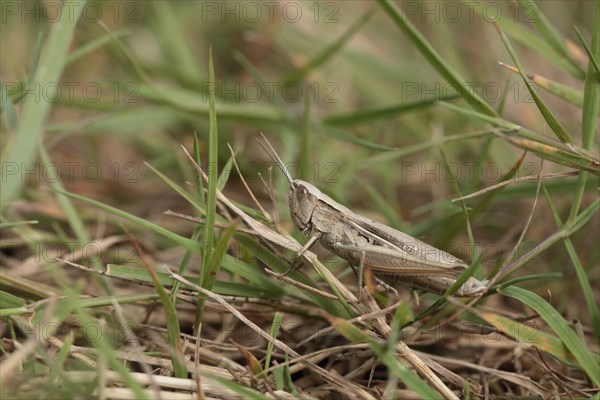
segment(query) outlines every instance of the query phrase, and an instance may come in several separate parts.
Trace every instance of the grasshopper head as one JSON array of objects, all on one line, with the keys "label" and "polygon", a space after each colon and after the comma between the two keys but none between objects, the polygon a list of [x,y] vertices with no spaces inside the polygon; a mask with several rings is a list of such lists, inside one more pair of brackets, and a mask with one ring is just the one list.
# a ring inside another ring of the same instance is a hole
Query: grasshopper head
[{"label": "grasshopper head", "polygon": [[304,181],[297,179],[290,182],[289,202],[290,212],[292,219],[298,228],[305,234],[309,232],[312,227],[312,223],[311,221],[314,209],[315,209],[319,201],[319,195],[321,192],[314,186]]},{"label": "grasshopper head", "polygon": [[297,179],[293,179],[282,160],[280,159],[275,150],[263,134],[261,133],[264,143],[264,145],[260,140],[259,143],[275,162],[279,167],[290,185],[290,189],[288,197],[291,217],[297,227],[305,234],[309,232],[313,227],[312,221],[313,213],[319,201],[323,195],[316,187],[304,181]]}]

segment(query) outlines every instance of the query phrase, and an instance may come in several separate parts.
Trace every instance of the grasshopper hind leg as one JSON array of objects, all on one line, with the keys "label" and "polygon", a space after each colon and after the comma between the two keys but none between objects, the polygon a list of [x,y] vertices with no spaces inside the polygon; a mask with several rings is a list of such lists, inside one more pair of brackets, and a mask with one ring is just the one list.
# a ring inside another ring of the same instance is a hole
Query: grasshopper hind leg
[{"label": "grasshopper hind leg", "polygon": [[[351,263],[352,268],[358,277],[358,299],[360,302],[364,278],[364,266],[365,252],[361,250],[361,255],[358,267],[358,272],[356,269]],[[374,276],[375,281],[384,288],[384,291],[394,293],[395,297],[399,297],[398,291],[392,286],[388,284],[382,279],[376,276]]]},{"label": "grasshopper hind leg", "polygon": [[390,285],[380,278],[376,277],[375,276],[375,280],[384,288],[386,292],[390,292],[394,294],[397,297],[399,297],[399,293],[398,292],[394,287]]}]

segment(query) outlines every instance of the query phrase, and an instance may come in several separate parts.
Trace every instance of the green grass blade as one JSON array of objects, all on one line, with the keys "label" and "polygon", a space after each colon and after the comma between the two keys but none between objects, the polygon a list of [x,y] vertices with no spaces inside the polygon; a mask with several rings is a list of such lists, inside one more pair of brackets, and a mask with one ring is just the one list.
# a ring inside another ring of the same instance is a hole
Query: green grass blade
[{"label": "green grass blade", "polygon": [[85,203],[103,210],[123,218],[129,221],[140,225],[147,229],[149,229],[162,236],[192,251],[196,254],[202,254],[201,244],[200,244],[182,236],[176,234],[158,225],[152,223],[142,218],[133,215],[113,207],[92,199],[77,194],[55,189],[56,192],[61,193],[67,196],[81,201]]},{"label": "green grass blade", "polygon": [[[573,88],[573,87],[565,85],[535,74],[527,74],[528,78],[539,87],[579,107],[583,106],[583,92]],[[518,68],[499,62],[500,65],[512,72],[519,74]]]},{"label": "green grass blade", "polygon": [[[215,103],[215,83],[213,62],[212,55],[212,49],[210,49],[208,62],[209,78],[208,94],[209,98],[209,109],[208,166],[206,172],[208,176],[205,223],[202,239],[204,242],[205,250],[202,254],[202,262],[199,282],[199,286],[210,290],[212,285],[216,277],[215,275],[219,265],[215,265],[210,261],[214,258],[222,258],[225,251],[223,248],[221,256],[219,249],[213,256],[207,249],[214,249],[215,241],[216,201],[216,195],[219,183],[218,168],[218,142],[217,123]],[[206,300],[206,296],[199,293],[194,329],[195,333],[199,328],[202,322]]]},{"label": "green grass blade", "polygon": [[146,166],[180,195],[202,215],[206,214],[206,210],[195,197],[164,174],[149,164],[145,163]]},{"label": "green grass blade", "polygon": [[[204,181],[189,163],[187,159],[185,159],[186,165],[188,166],[189,174],[190,175],[194,176],[197,187],[196,195],[201,209],[202,209],[201,214],[203,215],[205,214],[206,200],[204,194]],[[200,141],[196,131],[194,132],[193,151],[192,155],[197,165],[202,165],[200,151]]]},{"label": "green grass blade", "polygon": [[467,115],[472,116],[502,128],[506,134],[496,131],[505,140],[522,149],[536,153],[542,158],[574,168],[600,175],[600,161],[596,155],[587,150],[575,145],[568,145],[544,136],[539,135],[532,131],[499,118],[491,118],[483,114],[478,113],[473,110],[462,108],[449,103],[440,103],[446,107]]},{"label": "green grass blade", "polygon": [[361,164],[356,168],[363,169],[375,164],[391,162],[405,157],[419,153],[448,142],[479,138],[492,135],[492,131],[484,130],[470,133],[447,136],[437,137],[425,142],[407,146],[400,149],[392,149],[389,151],[383,152],[362,160]]},{"label": "green grass blade", "polygon": [[211,253],[208,264],[205,268],[207,272],[205,280],[203,282],[205,288],[212,291],[215,283],[218,270],[229,246],[231,240],[235,231],[235,225],[232,225],[222,234],[214,249],[206,253]]},{"label": "green grass blade", "polygon": [[354,144],[368,149],[388,151],[395,150],[397,149],[395,148],[383,145],[359,138],[355,135],[333,126],[326,124],[321,124],[320,126],[323,130],[326,135],[332,138]]},{"label": "green grass blade", "polygon": [[[464,201],[461,201],[461,205],[468,235],[471,255],[472,264],[462,272],[448,290],[441,297],[446,298],[452,295],[472,276],[476,275],[480,268],[479,256],[477,254],[477,250],[474,244],[475,240],[473,234],[468,210]],[[449,180],[458,196],[463,197],[457,180],[448,164],[444,151],[440,147],[440,151],[444,165],[449,172],[450,175]]]},{"label": "green grass blade", "polygon": [[237,393],[242,399],[257,400],[271,400],[271,396],[267,396],[258,391],[243,385],[242,384],[232,380],[223,378],[224,377],[214,375],[210,377],[225,387]]},{"label": "green grass blade", "polygon": [[[571,237],[564,237],[563,241],[573,264],[582,292],[584,298],[590,315],[597,339],[600,341],[600,312],[596,303],[590,281],[576,251],[570,238]],[[548,192],[544,186],[544,193],[549,207],[557,226],[561,227],[563,224]]]},{"label": "green grass blade", "polygon": [[36,224],[40,221],[18,221],[4,222],[0,223],[0,229],[8,229],[14,227],[25,225],[31,225]]},{"label": "green grass blade", "polygon": [[[123,380],[125,384],[133,393],[136,398],[143,399],[149,399],[147,393],[137,381],[133,377],[130,371],[123,361],[118,358],[115,350],[110,339],[112,335],[107,334],[106,325],[106,320],[92,317],[87,309],[87,302],[82,300],[80,295],[81,287],[79,284],[74,286],[63,286],[61,292],[64,297],[53,309],[53,315],[46,317],[46,306],[38,307],[30,320],[34,324],[41,323],[50,328],[47,337],[51,337],[56,327],[66,318],[72,315],[76,318],[81,326],[90,326],[99,327],[101,334],[95,336],[92,342],[94,347],[98,350],[108,363],[120,376]],[[111,296],[109,300],[111,303],[115,301],[115,298]],[[54,362],[54,357],[49,362]]]},{"label": "green grass blade", "polygon": [[565,224],[565,231],[570,235],[578,230],[589,221],[600,208],[600,198],[596,197],[593,202],[573,219],[569,219]]},{"label": "green grass blade", "polygon": [[513,286],[497,290],[502,294],[519,300],[539,314],[542,318],[558,336],[573,355],[581,367],[596,386],[600,386],[600,367],[591,353],[575,332],[558,312],[548,303],[542,298],[533,292]]},{"label": "green grass blade", "polygon": [[152,267],[145,262],[143,262],[159,297],[161,303],[165,311],[165,316],[167,328],[167,337],[171,352],[171,362],[173,367],[174,373],[177,378],[187,378],[187,371],[180,335],[179,321],[175,307],[160,280],[157,274]]},{"label": "green grass blade", "polygon": [[427,108],[435,104],[440,101],[452,101],[457,99],[458,95],[444,95],[440,94],[431,99],[416,101],[394,105],[381,107],[376,107],[359,111],[326,117],[323,120],[324,123],[338,127],[342,126],[353,125],[372,122],[374,120],[382,118],[389,118],[397,116],[407,112]]},{"label": "green grass blade", "polygon": [[[179,265],[178,270],[178,275],[184,276],[186,270],[192,258],[193,253],[187,249]],[[179,290],[180,285],[180,281],[173,282],[173,286],[171,294],[171,300],[174,305],[177,300],[177,294]],[[195,227],[190,240],[197,242],[201,235],[202,229],[203,228],[199,225]],[[192,279],[193,281],[196,279]]]},{"label": "green grass blade", "polygon": [[[212,48],[209,52],[209,63],[208,67],[209,71],[209,123],[210,123],[208,140],[209,144],[208,166],[207,174],[208,178],[207,189],[207,201],[205,230],[203,236],[204,242],[208,245],[214,245],[214,226],[216,218],[216,194],[218,186],[218,143],[217,124],[215,102],[215,90],[214,70],[212,56]],[[207,281],[209,272],[207,267],[209,266],[210,255],[204,251],[202,259],[202,272],[199,286],[204,287],[203,283]]]},{"label": "green grass blade", "polygon": [[554,280],[558,279],[563,278],[563,274],[558,272],[550,273],[535,274],[523,276],[504,281],[504,282],[496,287],[508,287],[520,284],[520,283],[533,281],[546,280]]},{"label": "green grass blade", "polygon": [[591,153],[574,145],[569,146],[545,137],[540,136],[526,129],[521,129],[520,131],[510,135],[504,135],[503,138],[514,145],[523,149],[537,154],[542,158],[564,165],[568,167],[590,172],[600,176],[600,161]]},{"label": "green grass blade", "polygon": [[383,345],[369,335],[363,332],[358,328],[349,322],[345,320],[331,316],[326,317],[338,333],[339,333],[347,339],[355,343],[368,343],[381,362],[387,367],[389,372],[405,383],[408,387],[424,399],[443,399],[443,397],[432,388],[415,373],[398,360],[395,350],[395,346],[390,346],[392,351],[387,351],[387,346]]},{"label": "green grass blade", "polygon": [[[185,89],[173,87],[151,86],[139,82],[136,87],[139,90],[135,93],[140,98],[158,104],[171,106],[178,110],[188,113],[192,113],[194,117],[203,116],[208,116],[210,112],[209,105],[206,104],[206,94],[200,94],[196,92]],[[269,105],[254,103],[241,103],[221,102],[219,105],[219,120],[225,120],[246,121],[256,123],[265,123],[286,124],[290,122],[291,118],[289,115],[282,113],[282,109]]]},{"label": "green grass blade", "polygon": [[[235,60],[239,62],[242,66],[252,77],[257,84],[264,90],[269,90],[268,88],[269,82],[267,82],[260,72],[254,66],[250,60],[244,56],[241,52],[234,50],[232,56]],[[273,90],[271,93],[273,97],[272,103],[282,116],[286,116],[289,112],[288,105],[285,98],[283,98],[281,90]]]},{"label": "green grass blade", "polygon": [[523,265],[527,262],[543,252],[549,248],[558,241],[563,238],[571,235],[579,230],[583,226],[593,217],[600,207],[600,198],[598,198],[593,202],[573,220],[569,220],[558,230],[526,253],[513,263],[511,269],[515,270]]},{"label": "green grass blade", "polygon": [[[78,302],[82,308],[95,308],[111,306],[115,300],[119,302],[119,304],[133,304],[141,302],[153,302],[158,300],[158,294],[154,293],[142,293],[140,294],[112,296],[103,296],[99,297],[78,299]],[[62,306],[63,302],[67,300],[61,300],[58,304]]]},{"label": "green grass blade", "polygon": [[443,59],[419,31],[409,21],[404,13],[390,0],[379,0],[380,5],[397,26],[408,38],[422,54],[429,63],[450,83],[457,89],[461,97],[467,101],[473,108],[480,112],[489,116],[497,116],[493,108],[472,90],[472,88],[466,85],[467,80],[464,79],[447,63]]},{"label": "green grass blade", "polygon": [[281,371],[281,369],[280,369],[282,377],[283,385],[287,390],[288,391],[296,395],[298,395],[298,393],[294,385],[289,366],[289,357],[288,353],[285,353],[285,357],[284,360],[285,364]]},{"label": "green grass blade", "polygon": [[[289,264],[285,262],[271,252],[264,246],[245,235],[239,235],[236,239],[249,253],[253,255],[272,270],[278,273],[289,272]],[[341,301],[333,301],[318,294],[308,291],[304,291],[305,296],[309,298],[312,302],[330,314],[346,318],[352,318],[353,314],[350,310],[351,309],[348,304]],[[316,283],[305,275],[298,271],[290,271],[288,276],[301,283],[313,287],[319,287]]]},{"label": "green grass blade", "polygon": [[[111,42],[112,38],[108,35],[104,35],[91,41],[80,47],[70,52],[66,58],[65,63],[65,67],[80,59],[86,55],[94,51]],[[18,87],[13,94],[15,102],[21,100],[27,84],[26,82],[18,82]],[[129,34],[129,30],[122,30],[113,33],[114,37],[118,38]],[[32,73],[36,70],[39,60],[38,54],[36,51],[36,57],[32,63]],[[60,96],[59,98],[59,104],[60,102]]]},{"label": "green grass blade", "polygon": [[[3,163],[21,165],[29,170],[36,154],[36,149],[44,131],[43,126],[50,111],[52,103],[44,97],[42,101],[36,102],[26,102],[23,107],[19,126],[13,141],[6,146],[2,155]],[[31,81],[44,87],[59,81],[62,72],[65,65],[65,59],[68,52],[78,19],[86,3],[84,0],[72,5],[69,18],[60,18],[53,26],[40,61],[44,68],[38,68]],[[20,174],[6,176],[0,195],[0,213],[8,202],[18,196],[24,183],[20,178]]]},{"label": "green grass blade", "polygon": [[[261,288],[262,292],[268,292],[270,297],[275,296],[279,296],[282,292],[280,287],[262,274],[247,264],[238,259],[225,254],[222,266],[230,272],[241,276]],[[204,216],[205,210],[201,204],[190,194],[155,168],[146,163],[147,166],[180,194],[194,207]],[[193,235],[191,240],[187,239],[189,243],[197,243],[198,235]],[[196,250],[186,247],[191,252],[199,254],[199,247]],[[225,220],[216,215],[220,222],[225,222]],[[236,240],[239,236],[236,233]],[[229,292],[225,294],[233,294]],[[255,296],[257,294],[253,292]]]},{"label": "green grass blade", "polygon": [[104,30],[111,40],[121,52],[127,62],[127,66],[135,73],[137,79],[146,83],[149,85],[153,84],[152,80],[142,65],[142,64],[132,52],[130,52],[117,35],[109,29],[109,27],[100,20],[99,25]]},{"label": "green grass blade", "polygon": [[[597,51],[593,51],[587,44],[583,36],[576,26],[574,28],[578,38],[580,42],[584,48],[589,58],[589,62],[591,62],[597,74],[600,74],[599,56]],[[598,16],[598,11],[596,11],[596,16],[594,22],[596,25],[597,14]],[[594,26],[594,28],[598,28],[598,26]],[[594,31],[597,32],[597,29]],[[594,46],[594,44],[591,45]]]},{"label": "green grass blade", "polygon": [[492,326],[498,329],[507,335],[528,346],[533,346],[552,355],[557,358],[562,362],[566,364],[572,364],[574,360],[571,354],[560,339],[546,332],[537,329],[533,326],[527,325],[506,317],[490,312],[478,312],[477,315],[482,318]]},{"label": "green grass blade", "polygon": [[564,57],[568,57],[568,52],[563,40],[547,19],[533,0],[518,0],[522,7],[527,13],[528,17],[536,26],[538,30],[547,43],[558,53]]},{"label": "green grass blade", "polygon": [[[65,191],[65,188],[57,177],[53,177],[50,181],[53,188],[57,193],[57,201],[65,214],[74,233],[80,242],[81,246],[83,246],[89,243],[90,239],[84,224],[79,214],[68,197],[59,193]],[[43,145],[40,145],[39,150],[41,162],[45,165],[51,165],[52,163]]]},{"label": "green grass blade", "polygon": [[504,32],[497,26],[500,37],[504,43],[512,59],[516,66],[521,77],[538,108],[544,118],[561,142],[569,144],[573,144],[573,140],[550,111],[530,83],[528,78],[524,72],[524,70],[510,42]]},{"label": "green grass blade", "polygon": [[298,179],[309,180],[310,160],[311,116],[311,104],[310,95],[305,97],[304,111],[302,123],[300,130],[300,150],[299,161],[300,175]]},{"label": "green grass blade", "polygon": [[0,290],[0,309],[16,308],[25,307],[26,303],[24,299],[16,296],[10,293]]},{"label": "green grass blade", "polygon": [[[447,226],[443,235],[438,239],[438,243],[443,246],[447,246],[452,238],[455,236],[462,227],[464,223],[464,217],[458,214],[449,217],[445,225]],[[501,187],[486,194],[478,201],[476,205],[471,206],[470,215],[471,220],[476,220],[479,216],[483,215],[485,211],[499,194],[504,191],[506,187]],[[524,158],[520,157],[511,168],[511,169],[499,178],[499,182],[507,181],[514,177],[518,172]],[[463,214],[465,213],[464,204],[463,205]]]},{"label": "green grass blade", "polygon": [[[275,286],[263,286],[261,281],[257,282],[250,281],[251,283],[221,281],[217,280],[214,285],[214,292],[224,295],[246,297],[269,298],[276,298],[281,296],[282,290]],[[141,282],[151,283],[152,279],[146,269],[142,269],[137,267],[124,266],[115,264],[108,264],[106,275],[112,277]],[[164,286],[170,286],[174,289],[177,284],[191,290],[193,289],[177,281],[173,283],[173,280],[168,273],[156,272],[160,283]],[[230,263],[224,259],[223,265],[229,272],[236,273],[235,270],[229,267]],[[197,276],[193,276],[187,274],[183,277],[191,281],[197,280]]]},{"label": "green grass blade", "polygon": [[406,226],[399,216],[397,210],[393,206],[389,204],[381,193],[368,181],[359,177],[357,180],[362,187],[366,195],[370,197],[374,205],[385,217],[387,221],[389,221],[392,227],[402,230]]},{"label": "green grass blade", "polygon": [[[584,89],[584,100],[582,118],[582,147],[587,150],[591,150],[594,139],[597,133],[597,125],[600,112],[600,70],[598,69],[597,60],[600,60],[600,2],[596,1],[596,6],[593,25],[594,29],[592,40],[591,48],[589,48],[582,42],[586,49],[590,58],[587,70]],[[575,218],[579,210],[585,189],[587,178],[587,173],[582,173],[579,177],[578,186],[575,192],[569,216],[569,220]]]},{"label": "green grass blade", "polygon": [[35,46],[33,52],[33,57],[31,61],[31,72],[28,77],[26,84],[28,86],[35,82],[34,79],[37,73],[40,62],[42,55],[44,43],[43,40],[45,35],[43,31],[38,31]]},{"label": "green grass blade", "polygon": [[159,1],[150,3],[153,6],[155,26],[157,30],[158,42],[161,46],[165,56],[166,68],[185,85],[192,85],[198,88],[202,83],[201,70],[193,56],[193,52],[188,44],[189,36],[184,33],[183,29],[184,27],[173,9],[177,3]]},{"label": "green grass blade", "polygon": [[219,174],[218,181],[217,190],[222,191],[225,187],[232,173],[233,163],[233,156],[228,159],[228,160],[222,169],[221,173]]},{"label": "green grass blade", "polygon": [[[112,40],[111,36],[107,35],[103,35],[90,41],[74,50],[70,53],[66,59],[65,65],[69,65],[94,51],[111,42]],[[129,35],[130,31],[128,30],[120,30],[112,33],[113,37],[120,38]]]},{"label": "green grass blade", "polygon": [[[500,17],[496,22],[509,36],[531,50],[539,54],[545,59],[553,63],[560,68],[566,71],[578,79],[583,79],[584,75],[584,71],[576,64],[572,62],[569,58],[562,55],[555,50],[547,41],[542,39],[535,35],[531,29],[523,24],[514,22],[509,18]],[[471,2],[472,7],[478,14],[482,15],[484,20],[489,21],[485,11],[485,7],[479,2]]]},{"label": "green grass blade", "polygon": [[[143,399],[149,399],[148,392],[146,392],[132,375],[130,370],[125,365],[122,360],[118,359],[116,355],[116,351],[108,340],[108,335],[98,335],[97,340],[95,340],[94,345],[103,355],[107,359],[108,363],[121,377],[126,387],[132,390],[136,398]],[[83,326],[98,326],[98,321],[90,316],[87,311],[80,307],[76,307],[75,309],[77,317],[79,318]],[[76,302],[75,298],[70,300]]]},{"label": "green grass blade", "polygon": [[8,127],[12,132],[16,132],[18,128],[18,115],[14,104],[3,81],[0,79],[0,90],[1,108],[2,114],[4,121]]},{"label": "green grass blade", "polygon": [[[91,241],[86,229],[83,221],[69,198],[65,195],[60,193],[65,191],[64,187],[58,177],[55,179],[51,179],[50,184],[56,194],[56,199],[66,216],[79,244],[76,248],[83,248],[88,245]],[[39,145],[39,153],[41,160],[44,165],[51,165],[51,161],[43,145]],[[112,284],[107,279],[99,279],[99,282],[103,288],[107,293],[112,294],[113,290]],[[94,266],[99,270],[103,270],[103,266],[96,257],[93,262]]]},{"label": "green grass blade", "polygon": [[[270,332],[270,335],[275,338],[277,337],[280,328],[282,324],[283,316],[282,312],[276,312],[274,316],[273,321]],[[267,345],[267,349],[265,357],[264,369],[265,371],[269,369],[274,346],[273,342],[269,341]]]},{"label": "green grass blade", "polygon": [[313,70],[323,65],[330,60],[340,51],[353,35],[361,29],[371,17],[374,13],[374,9],[371,9],[361,17],[353,24],[335,41],[326,47],[309,61],[306,65],[286,76],[282,81],[286,83],[291,83],[300,81],[309,73]]}]

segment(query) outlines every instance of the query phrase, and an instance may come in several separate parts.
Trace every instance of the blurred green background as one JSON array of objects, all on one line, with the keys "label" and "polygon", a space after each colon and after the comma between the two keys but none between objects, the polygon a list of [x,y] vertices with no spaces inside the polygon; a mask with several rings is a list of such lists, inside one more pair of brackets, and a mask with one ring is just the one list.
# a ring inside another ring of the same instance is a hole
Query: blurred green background
[{"label": "blurred green background", "polygon": [[[423,341],[432,354],[447,354],[463,395],[478,381],[494,395],[522,385],[514,394],[531,393],[530,385],[551,386],[546,393],[594,391],[598,383],[597,342],[600,337],[599,286],[600,282],[598,121],[600,68],[588,59],[587,46],[600,61],[600,3],[596,1],[376,1],[74,1],[0,1],[1,177],[0,302],[3,370],[0,374],[3,394],[26,393],[35,399],[61,389],[55,397],[89,398],[95,390],[96,374],[90,384],[69,383],[66,372],[96,368],[96,362],[70,356],[72,342],[86,350],[99,350],[98,367],[120,371],[126,387],[137,388],[123,368],[138,369],[137,359],[124,364],[122,354],[142,355],[135,345],[117,355],[110,343],[121,348],[125,338],[105,337],[92,344],[78,328],[90,323],[121,325],[115,301],[127,306],[127,323],[140,324],[136,332],[147,354],[172,358],[173,375],[184,378],[196,370],[180,361],[196,349],[180,333],[193,333],[194,322],[202,321],[207,338],[215,340],[209,363],[221,366],[221,352],[241,362],[241,349],[223,341],[248,327],[205,298],[169,298],[157,279],[148,291],[138,283],[163,265],[198,276],[202,287],[243,300],[235,304],[267,332],[286,319],[280,338],[294,348],[308,331],[324,328],[323,310],[345,319],[354,314],[340,296],[321,297],[265,274],[263,262],[282,273],[288,265],[279,255],[266,263],[262,245],[242,254],[260,240],[229,230],[215,229],[163,214],[167,209],[211,220],[196,174],[180,147],[197,148],[203,166],[218,153],[218,169],[230,176],[222,191],[233,201],[256,208],[231,164],[230,144],[245,179],[269,213],[272,203],[258,175],[268,177],[272,161],[255,142],[261,132],[272,142],[293,175],[309,181],[348,207],[473,263],[476,279],[498,277],[507,286],[491,292],[461,317],[504,333],[514,349],[487,342],[475,353],[469,324],[462,326],[461,345],[453,340]],[[423,311],[440,297],[427,293],[419,301],[404,292],[388,338],[397,339],[399,327],[454,327],[461,324],[446,298]],[[395,357],[346,360],[352,381],[386,391],[401,382],[428,395],[433,389],[417,379],[412,382]],[[74,341],[36,347],[29,328],[42,320],[76,332]],[[274,170],[275,193],[282,227],[298,238],[303,237],[288,217],[286,181]],[[314,388],[320,381],[304,380],[312,372],[291,375],[285,367],[269,373],[279,380],[273,389]],[[135,282],[96,276],[56,262],[57,255],[101,270],[112,262],[111,274],[129,277]],[[344,260],[318,253],[337,278],[353,289],[357,281]],[[209,130],[209,93],[216,92],[218,148]],[[334,343],[317,337],[304,351],[327,350],[341,338],[336,333]],[[269,359],[273,347],[246,342],[261,360]],[[306,282],[328,288],[314,270],[304,267]],[[462,202],[451,200],[501,184],[496,188]],[[513,66],[520,65],[531,81],[533,94]],[[486,368],[465,373],[455,360]],[[389,367],[385,374],[369,374],[370,364]],[[209,84],[209,53],[215,69],[215,86]],[[351,325],[328,321],[344,336]],[[535,326],[535,342],[518,329]],[[215,243],[223,244],[223,254],[204,251]],[[516,271],[515,275],[499,273],[506,264]],[[88,197],[87,201],[66,196],[60,191]],[[567,360],[587,374],[564,367]],[[252,384],[264,378],[253,370]],[[395,298],[377,294],[382,304]],[[159,375],[171,374],[162,362]],[[420,346],[418,334],[407,344]],[[363,374],[353,376],[359,362]],[[273,360],[287,361],[281,352]],[[165,274],[162,285],[173,284]]]},{"label": "blurred green background", "polygon": [[[39,220],[34,237],[54,236],[65,227],[63,214],[51,191],[45,191],[57,170],[67,190],[89,196],[189,236],[194,226],[161,214],[168,209],[190,213],[190,206],[144,165],[144,160],[181,184],[195,179],[179,147],[192,147],[193,132],[197,132],[205,161],[208,126],[208,51],[212,47],[216,81],[220,168],[231,157],[226,144],[230,143],[248,180],[263,200],[267,199],[256,173],[266,174],[270,160],[254,142],[260,131],[275,143],[285,162],[296,163],[297,173],[347,206],[470,260],[469,243],[460,204],[448,201],[459,196],[439,151],[442,147],[463,195],[500,182],[524,151],[494,136],[485,123],[433,102],[438,99],[468,109],[465,99],[456,99],[454,87],[439,74],[377,4],[367,1],[211,2],[190,1],[86,2],[73,34],[60,78],[43,84],[33,83],[33,76],[46,68],[60,70],[63,59],[44,57],[53,28],[79,6],[77,1],[60,10],[53,2],[3,2],[1,46],[3,177],[20,176],[3,203],[3,221]],[[581,97],[587,60],[572,28],[575,24],[589,42],[595,1],[548,1],[537,4],[569,48],[571,61],[550,61],[536,28],[536,15],[521,3],[487,1],[479,13],[468,2],[398,2],[398,6],[447,63],[453,67],[489,105],[507,120],[555,139],[519,76],[498,65],[498,61],[514,65],[492,22],[501,19],[526,71],[570,87]],[[477,245],[484,253],[484,270],[491,271],[512,248],[531,209],[536,182],[512,184],[496,194],[471,220]],[[539,93],[577,145],[581,145],[581,107],[538,88]],[[531,229],[517,255],[522,255],[557,230],[545,201],[540,202]],[[597,243],[598,217],[572,237],[585,265],[597,268],[599,255]],[[560,271],[572,277],[568,255],[559,244],[535,259],[529,272]],[[49,105],[38,135],[31,131],[31,150],[15,149],[14,138],[29,103],[32,115],[44,114],[43,104]],[[565,219],[578,181],[575,176],[549,180],[546,185]],[[540,158],[528,152],[516,176],[538,175]],[[234,200],[252,204],[234,173],[225,190]],[[277,174],[280,211],[286,227],[293,232],[285,201],[285,184]],[[92,228],[108,217],[84,207],[81,211]],[[594,199],[598,178],[590,174],[584,204]],[[38,139],[49,155],[50,164],[36,161]],[[566,166],[546,161],[544,173],[570,171]],[[109,223],[108,232],[120,228]]]}]

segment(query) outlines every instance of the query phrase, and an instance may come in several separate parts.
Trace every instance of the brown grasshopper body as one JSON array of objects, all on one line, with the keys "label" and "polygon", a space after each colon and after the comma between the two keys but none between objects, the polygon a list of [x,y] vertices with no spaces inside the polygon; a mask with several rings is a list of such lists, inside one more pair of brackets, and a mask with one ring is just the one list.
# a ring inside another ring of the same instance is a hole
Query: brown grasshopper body
[{"label": "brown grasshopper body", "polygon": [[[296,226],[306,235],[312,234],[311,238],[304,247],[303,252],[317,240],[326,248],[359,268],[359,282],[362,282],[362,268],[369,268],[377,278],[388,284],[404,283],[431,292],[442,294],[455,282],[457,277],[468,267],[466,263],[452,255],[427,244],[411,236],[371,219],[355,213],[332,199],[310,183],[297,179],[292,179],[284,165],[268,142],[272,157],[280,167],[290,184],[288,197],[291,217]],[[453,294],[465,297],[474,297],[482,293],[487,289],[485,283],[471,277]]]}]

